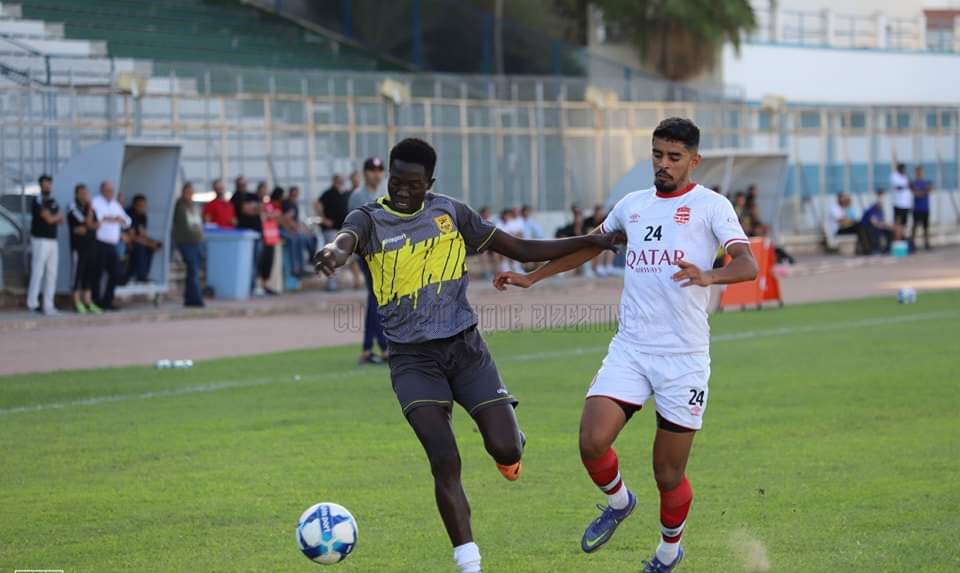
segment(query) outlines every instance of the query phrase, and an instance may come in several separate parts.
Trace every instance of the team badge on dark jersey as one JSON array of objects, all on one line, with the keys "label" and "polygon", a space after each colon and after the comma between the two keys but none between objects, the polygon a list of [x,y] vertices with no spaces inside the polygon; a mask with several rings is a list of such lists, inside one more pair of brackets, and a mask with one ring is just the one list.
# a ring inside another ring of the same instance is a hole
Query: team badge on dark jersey
[{"label": "team badge on dark jersey", "polygon": [[452,232],[454,229],[453,222],[450,216],[446,214],[433,218],[437,227],[441,233],[446,234]]}]

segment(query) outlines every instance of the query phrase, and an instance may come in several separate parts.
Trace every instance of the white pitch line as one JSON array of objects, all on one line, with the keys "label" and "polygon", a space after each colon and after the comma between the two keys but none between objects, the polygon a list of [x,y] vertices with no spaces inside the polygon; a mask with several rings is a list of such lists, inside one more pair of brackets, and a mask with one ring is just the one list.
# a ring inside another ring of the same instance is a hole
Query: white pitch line
[{"label": "white pitch line", "polygon": [[[77,406],[92,406],[106,403],[206,393],[289,382],[298,382],[294,379],[257,379],[259,380],[216,383],[163,390],[152,391],[136,394],[98,396],[74,401],[39,404],[0,409],[0,416],[4,415],[71,408]],[[726,342],[752,339],[836,331],[910,322],[947,319],[960,316],[960,310],[951,312],[927,313],[794,327],[748,331],[714,336],[711,342]],[[554,358],[585,355],[605,351],[608,346],[596,346],[516,355],[502,357],[496,362],[524,362]],[[370,373],[370,370],[348,370],[303,377],[299,381],[320,381],[336,378],[348,378]]]}]

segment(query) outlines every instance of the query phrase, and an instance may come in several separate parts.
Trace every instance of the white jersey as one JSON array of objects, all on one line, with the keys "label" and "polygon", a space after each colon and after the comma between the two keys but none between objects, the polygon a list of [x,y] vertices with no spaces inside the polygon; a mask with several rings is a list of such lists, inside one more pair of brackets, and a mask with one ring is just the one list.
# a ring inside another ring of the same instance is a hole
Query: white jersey
[{"label": "white jersey", "polygon": [[691,184],[685,191],[670,195],[661,195],[653,188],[630,193],[616,204],[601,226],[604,232],[620,230],[627,234],[624,286],[619,309],[619,329],[616,336],[638,351],[649,354],[679,354],[707,352],[709,348],[708,302],[710,294],[709,289],[697,286],[681,287],[682,282],[672,281],[672,275],[680,270],[676,263],[680,259],[691,262],[703,270],[710,270],[720,247],[726,248],[735,243],[749,243],[731,203],[723,196],[698,184]]}]

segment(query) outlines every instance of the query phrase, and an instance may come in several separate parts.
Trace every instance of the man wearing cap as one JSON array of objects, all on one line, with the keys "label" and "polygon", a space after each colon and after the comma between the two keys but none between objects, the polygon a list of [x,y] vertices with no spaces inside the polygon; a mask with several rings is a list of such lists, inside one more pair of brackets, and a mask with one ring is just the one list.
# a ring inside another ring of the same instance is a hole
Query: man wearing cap
[{"label": "man wearing cap", "polygon": [[[378,310],[378,304],[372,286],[372,282],[369,269],[366,262],[358,257],[357,261],[364,275],[368,295],[362,351],[358,364],[380,363],[388,356],[387,343],[383,330]],[[379,157],[370,157],[363,164],[363,176],[364,184],[351,193],[348,205],[348,211],[352,211],[367,203],[372,202],[387,196],[386,189],[382,184],[384,177],[384,163]],[[384,358],[374,355],[372,350],[375,338]]]}]

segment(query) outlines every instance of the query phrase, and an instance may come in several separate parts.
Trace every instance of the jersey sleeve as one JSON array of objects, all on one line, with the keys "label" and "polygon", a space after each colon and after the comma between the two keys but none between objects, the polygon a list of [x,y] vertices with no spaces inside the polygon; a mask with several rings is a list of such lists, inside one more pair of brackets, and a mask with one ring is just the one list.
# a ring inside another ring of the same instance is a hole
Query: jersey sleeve
[{"label": "jersey sleeve", "polygon": [[371,251],[372,217],[362,209],[355,209],[348,213],[341,228],[337,234],[344,233],[353,235],[356,241],[354,252],[361,256],[367,256]]},{"label": "jersey sleeve", "polygon": [[71,230],[80,225],[85,224],[85,218],[83,214],[80,210],[76,208],[71,208],[68,214],[68,224]]},{"label": "jersey sleeve", "polygon": [[716,201],[711,220],[711,229],[715,237],[725,251],[732,245],[738,243],[749,244],[750,242],[740,223],[732,204],[725,198],[718,196],[718,200]]},{"label": "jersey sleeve", "polygon": [[483,219],[473,208],[459,201],[452,200],[457,221],[457,226],[470,254],[480,253],[487,247],[497,227],[492,223]]},{"label": "jersey sleeve", "polygon": [[[601,232],[606,233],[616,231],[625,231],[624,219],[624,215],[626,199],[626,195],[618,201],[607,215],[600,225]],[[590,229],[587,232],[594,230]]]}]

